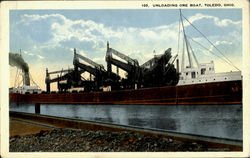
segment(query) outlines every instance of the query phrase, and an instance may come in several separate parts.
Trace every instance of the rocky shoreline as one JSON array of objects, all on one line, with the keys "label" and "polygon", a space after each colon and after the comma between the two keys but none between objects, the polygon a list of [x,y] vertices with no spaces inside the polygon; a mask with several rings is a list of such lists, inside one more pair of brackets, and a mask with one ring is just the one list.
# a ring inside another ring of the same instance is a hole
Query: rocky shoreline
[{"label": "rocky shoreline", "polygon": [[9,151],[12,152],[137,152],[148,152],[181,151],[228,151],[231,149],[222,149],[208,148],[207,145],[190,142],[177,141],[172,139],[166,138],[160,138],[149,136],[142,135],[134,132],[117,132],[95,131],[91,131],[68,129],[55,129],[46,131],[42,130],[40,133],[22,136],[16,136],[10,137],[10,146]]}]

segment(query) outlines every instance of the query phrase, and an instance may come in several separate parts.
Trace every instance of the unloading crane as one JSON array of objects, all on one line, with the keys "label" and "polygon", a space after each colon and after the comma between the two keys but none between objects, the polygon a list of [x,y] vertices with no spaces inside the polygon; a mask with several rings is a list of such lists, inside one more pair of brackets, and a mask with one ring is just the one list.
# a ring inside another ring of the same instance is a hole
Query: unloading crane
[{"label": "unloading crane", "polygon": [[[74,49],[74,58],[73,63],[75,67],[78,67],[83,70],[95,76],[94,80],[95,82],[95,86],[91,88],[98,89],[99,89],[101,85],[103,85],[104,80],[106,73],[106,71],[103,66],[98,64],[91,60],[81,55],[76,53],[76,49]],[[89,65],[79,62],[79,59],[81,59],[85,62],[89,64]]]},{"label": "unloading crane", "polygon": [[[170,48],[166,50],[164,54],[156,56],[148,61],[141,65],[142,70],[142,74],[143,82],[142,80],[143,87],[155,87],[167,85],[175,85],[177,84],[179,79],[178,76],[179,76],[174,67],[173,63],[174,62],[170,63],[171,56],[172,58],[171,52],[171,48]],[[175,57],[173,61],[177,58]]]},{"label": "unloading crane", "polygon": [[[58,87],[59,91],[66,91],[71,88],[84,88],[84,91],[101,91],[109,87],[113,90],[126,89],[132,89],[152,87],[156,87],[170,85],[177,85],[179,78],[179,74],[174,67],[173,63],[176,57],[174,59],[171,63],[171,49],[166,50],[164,54],[156,56],[140,66],[137,60],[133,59],[128,56],[121,53],[116,50],[109,47],[109,43],[107,43],[106,62],[107,60],[107,70],[105,70],[103,65],[101,65],[82,55],[77,53],[75,48],[74,51],[74,55],[73,62],[74,68],[72,69],[50,72],[46,71],[46,78],[45,80],[47,92],[50,92],[50,83],[58,82]],[[120,79],[119,73],[115,74],[112,70],[112,64],[125,71],[127,75],[125,79]],[[83,72],[88,72],[90,76],[94,75],[94,79],[84,79],[82,75]],[[56,78],[50,79],[51,74],[60,74]],[[120,58],[122,61],[115,58],[113,56]],[[67,82],[60,82],[65,80]]]},{"label": "unloading crane", "polygon": [[[81,55],[76,53],[76,49],[74,49],[74,62],[79,62],[79,58],[83,60],[91,65],[95,66],[93,67],[101,71],[105,72],[107,70],[105,70],[103,65],[98,64],[95,62]],[[91,71],[90,69],[89,71]]]},{"label": "unloading crane", "polygon": [[[137,84],[139,88],[140,87],[140,83],[141,79],[140,80],[141,74],[141,70],[138,61],[127,56],[109,47],[109,43],[107,41],[107,49],[106,56],[107,68],[108,74],[111,74],[112,72],[112,64],[118,67],[117,68],[117,69],[120,68],[127,72],[127,79],[123,80],[123,82],[122,84],[124,88],[135,88],[135,84]],[[114,56],[111,55],[115,55],[120,58],[126,61],[127,63],[120,61],[112,57]]]},{"label": "unloading crane", "polygon": [[164,68],[165,66],[169,61],[172,56],[171,55],[171,48],[170,48],[166,50],[164,54],[156,56],[148,61],[141,65],[142,68],[146,68],[150,71],[152,71],[156,69],[158,68],[156,67],[160,67]]},{"label": "unloading crane", "polygon": [[[65,91],[71,88],[72,87],[81,87],[87,83],[81,82],[77,82],[75,78],[75,73],[74,69],[63,70],[63,69],[59,71],[48,72],[48,69],[46,69],[46,76],[45,80],[46,86],[46,91],[49,92],[50,92],[50,84],[56,82],[58,83],[58,90],[61,91]],[[53,74],[57,74],[57,77],[51,79],[50,75],[52,75]],[[82,70],[77,73],[80,74],[81,74],[85,71],[83,71]],[[66,83],[61,83],[61,81],[65,81],[66,79]],[[79,78],[81,78],[81,77],[79,74]]]},{"label": "unloading crane", "polygon": [[[94,81],[95,84],[94,85],[93,90],[100,90],[101,85],[102,86],[106,86],[109,85],[113,86],[114,82],[118,81],[120,78],[119,76],[113,73],[112,72],[110,76],[108,76],[107,72],[104,68],[104,66],[97,63],[77,53],[76,54],[76,49],[74,49],[74,58],[73,63],[74,65],[76,70],[79,68],[95,76]],[[78,60],[81,59],[85,62],[87,63],[87,64],[82,63]],[[89,65],[87,65],[88,63]]]},{"label": "unloading crane", "polygon": [[[46,76],[45,80],[46,86],[46,90],[49,94],[50,90],[50,84],[56,82],[58,82],[59,84],[59,82],[64,80],[68,78],[65,77],[73,71],[73,69],[63,70],[58,71],[48,72],[48,67],[46,70]],[[59,74],[63,75],[61,74],[66,73],[65,75],[59,77],[59,75],[56,76],[58,77],[51,79],[50,75],[55,74]],[[59,90],[59,86],[58,84],[58,88]]]}]

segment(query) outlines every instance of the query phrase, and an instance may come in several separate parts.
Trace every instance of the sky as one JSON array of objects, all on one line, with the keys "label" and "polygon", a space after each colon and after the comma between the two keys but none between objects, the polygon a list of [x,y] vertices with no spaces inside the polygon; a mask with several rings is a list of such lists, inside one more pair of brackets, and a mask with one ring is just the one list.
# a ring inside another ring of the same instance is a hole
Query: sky
[{"label": "sky", "polygon": [[[106,68],[105,58],[107,41],[109,41],[110,47],[135,59],[141,64],[152,58],[156,54],[161,54],[170,47],[172,50],[172,56],[177,54],[181,58],[182,47],[182,36],[179,41],[179,24],[180,14],[178,9],[161,9],[155,10],[131,9],[117,10],[113,9],[93,10],[84,9],[86,10],[10,10],[10,52],[16,53],[20,53],[24,59],[29,65],[31,74],[33,79],[38,86],[45,90],[45,70],[54,71],[64,69],[73,68],[73,49],[76,48],[77,53],[81,54],[102,65]],[[181,13],[197,28],[228,58],[241,70],[242,52],[242,16],[241,9],[184,9]],[[209,63],[212,59],[215,63],[215,68],[216,72],[236,71],[233,67],[227,64],[217,57],[221,54],[214,48],[186,21],[184,21],[185,29],[187,36],[198,42],[210,50],[210,52],[200,46],[190,39],[189,41],[200,63]],[[10,67],[10,87],[14,87],[15,77],[17,71],[15,67]],[[56,83],[51,88],[56,90]]]}]

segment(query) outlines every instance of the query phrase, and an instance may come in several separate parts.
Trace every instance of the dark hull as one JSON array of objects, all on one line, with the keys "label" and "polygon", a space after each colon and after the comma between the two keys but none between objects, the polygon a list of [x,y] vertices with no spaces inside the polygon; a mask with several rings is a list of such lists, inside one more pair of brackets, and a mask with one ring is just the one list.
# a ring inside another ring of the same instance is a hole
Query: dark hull
[{"label": "dark hull", "polygon": [[171,105],[192,105],[196,104],[199,105],[207,105],[230,104],[242,104],[242,81],[229,81],[225,82],[207,83],[200,84],[180,86],[172,86],[156,88],[152,88],[135,90],[130,90],[116,91],[106,92],[72,93],[66,93],[44,94],[24,94],[10,93],[10,102],[36,103],[71,104],[132,104]]}]

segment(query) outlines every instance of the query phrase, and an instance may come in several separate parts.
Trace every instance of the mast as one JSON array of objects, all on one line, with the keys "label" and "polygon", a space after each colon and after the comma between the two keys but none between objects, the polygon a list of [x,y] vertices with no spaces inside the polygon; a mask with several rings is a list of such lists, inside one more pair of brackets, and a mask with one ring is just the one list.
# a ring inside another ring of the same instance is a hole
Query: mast
[{"label": "mast", "polygon": [[180,17],[182,25],[183,30],[184,38],[185,43],[188,56],[189,66],[187,67],[193,67],[193,65],[190,54],[188,45],[187,38],[185,32],[183,21],[182,16],[181,9],[180,11]]},{"label": "mast", "polygon": [[[190,62],[189,50],[187,44],[190,45],[188,42],[187,41],[187,37],[185,33],[183,22],[182,17],[184,17],[184,18],[194,29],[208,41],[211,45],[216,50],[223,56],[221,57],[214,54],[212,54],[220,58],[224,61],[231,66],[232,66],[236,69],[240,71],[240,69],[235,66],[230,59],[225,56],[225,54],[220,51],[208,38],[189,21],[186,17],[182,15],[181,10],[180,11],[180,18],[182,22],[182,24],[184,35],[184,40],[185,38],[188,53],[189,61]],[[192,51],[192,53],[197,63],[197,64],[199,68],[199,63],[198,63],[191,47],[191,46],[190,47]],[[192,64],[193,63],[190,63],[190,67]],[[209,52],[211,52],[210,50]]]},{"label": "mast", "polygon": [[198,67],[199,67],[199,63],[197,59],[191,46],[189,41],[187,41],[188,44],[191,50],[191,52],[193,56]]}]

